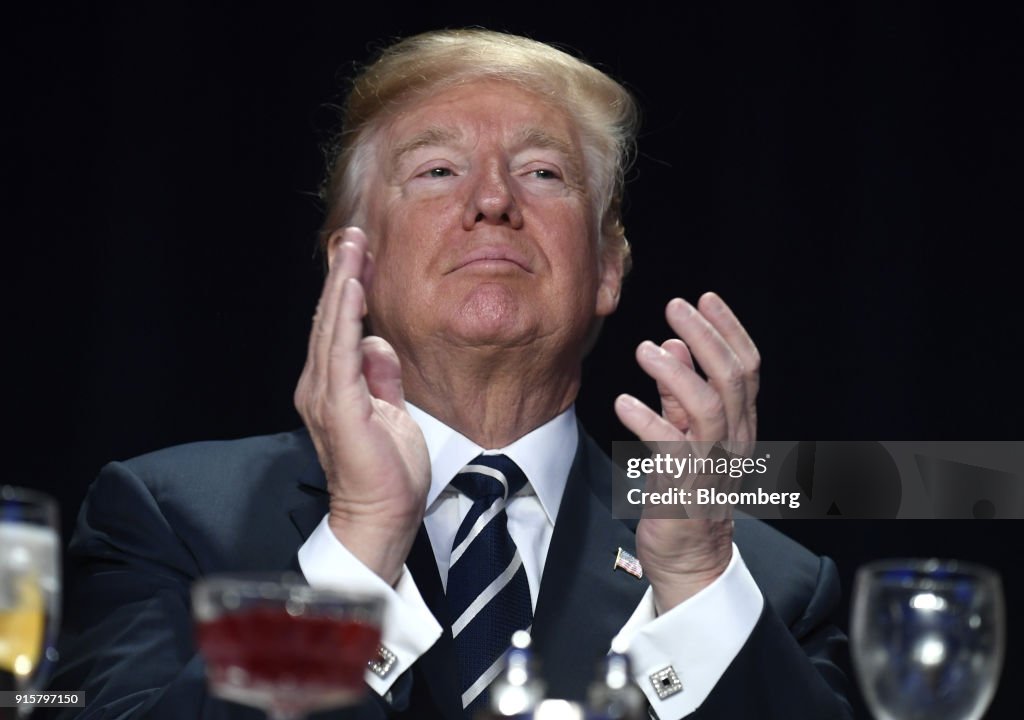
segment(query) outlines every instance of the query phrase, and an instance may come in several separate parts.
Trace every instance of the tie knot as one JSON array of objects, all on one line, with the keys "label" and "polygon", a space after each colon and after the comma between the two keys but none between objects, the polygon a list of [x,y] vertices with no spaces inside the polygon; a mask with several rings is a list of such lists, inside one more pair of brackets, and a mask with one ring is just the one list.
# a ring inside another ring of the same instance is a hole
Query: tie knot
[{"label": "tie knot", "polygon": [[498,498],[507,499],[523,488],[527,482],[523,472],[511,459],[504,455],[491,455],[483,454],[478,456],[458,472],[451,484],[474,501],[483,500],[491,502]]}]

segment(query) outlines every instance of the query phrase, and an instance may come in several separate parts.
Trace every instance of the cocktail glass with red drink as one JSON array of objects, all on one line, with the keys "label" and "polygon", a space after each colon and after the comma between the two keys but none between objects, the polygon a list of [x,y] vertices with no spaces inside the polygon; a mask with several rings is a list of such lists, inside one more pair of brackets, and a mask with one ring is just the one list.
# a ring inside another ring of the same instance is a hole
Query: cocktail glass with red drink
[{"label": "cocktail glass with red drink", "polygon": [[214,696],[263,709],[275,720],[299,720],[314,711],[357,704],[365,693],[364,673],[368,662],[378,654],[383,603],[380,598],[310,587],[298,576],[225,575],[208,577],[193,584],[192,595],[197,644],[206,662],[208,682]]}]

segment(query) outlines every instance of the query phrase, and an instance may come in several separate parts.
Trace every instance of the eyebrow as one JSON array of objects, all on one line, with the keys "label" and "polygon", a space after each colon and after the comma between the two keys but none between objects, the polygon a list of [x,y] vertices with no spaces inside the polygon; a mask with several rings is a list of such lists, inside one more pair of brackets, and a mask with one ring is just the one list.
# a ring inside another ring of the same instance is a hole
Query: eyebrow
[{"label": "eyebrow", "polygon": [[[516,135],[515,145],[522,148],[537,148],[554,150],[566,158],[569,172],[577,181],[583,181],[582,159],[569,142],[539,127],[526,127]],[[432,125],[399,145],[390,153],[390,167],[395,170],[406,155],[424,147],[441,146],[457,142],[462,138],[462,133],[448,127]]]},{"label": "eyebrow", "polygon": [[520,132],[517,139],[517,144],[522,147],[550,149],[559,153],[565,158],[568,165],[568,169],[574,178],[581,181],[584,177],[581,165],[581,158],[572,145],[563,138],[552,134],[542,128],[534,127],[529,127]]},{"label": "eyebrow", "polygon": [[529,127],[520,132],[517,139],[519,145],[545,149],[552,149],[560,152],[568,157],[573,157],[573,151],[571,145],[563,139],[551,134],[542,128],[534,127]]},{"label": "eyebrow", "polygon": [[462,135],[452,129],[439,126],[431,126],[401,144],[392,151],[390,159],[392,168],[396,168],[404,156],[423,147],[444,145],[457,141]]}]

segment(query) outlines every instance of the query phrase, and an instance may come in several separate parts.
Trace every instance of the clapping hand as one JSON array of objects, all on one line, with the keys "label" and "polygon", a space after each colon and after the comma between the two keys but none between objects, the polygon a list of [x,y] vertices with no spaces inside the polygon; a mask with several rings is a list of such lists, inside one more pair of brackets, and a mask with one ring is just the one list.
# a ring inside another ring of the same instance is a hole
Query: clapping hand
[{"label": "clapping hand", "polygon": [[399,359],[394,350],[383,338],[362,336],[362,319],[365,313],[365,288],[372,277],[372,262],[364,232],[356,227],[337,231],[329,242],[330,268],[313,322],[306,363],[295,392],[295,404],[309,431],[327,479],[330,500],[328,521],[333,532],[347,549],[392,586],[398,579],[423,515],[430,478],[430,463],[423,435],[405,408]]},{"label": "clapping hand", "polygon": [[[697,442],[704,448],[719,442],[728,452],[748,453],[756,438],[756,398],[758,390],[760,358],[756,346],[729,307],[715,293],[705,293],[695,307],[680,298],[673,299],[666,307],[666,319],[678,336],[659,345],[646,341],[638,347],[636,355],[641,368],[656,381],[662,406],[660,415],[632,396],[623,394],[616,399],[615,410],[622,423],[644,442]],[[731,518],[663,519],[644,516],[637,529],[637,552],[652,586],[659,611],[664,612],[699,592],[725,571],[731,558],[733,530]],[[707,377],[702,377],[695,368],[695,360]]]}]

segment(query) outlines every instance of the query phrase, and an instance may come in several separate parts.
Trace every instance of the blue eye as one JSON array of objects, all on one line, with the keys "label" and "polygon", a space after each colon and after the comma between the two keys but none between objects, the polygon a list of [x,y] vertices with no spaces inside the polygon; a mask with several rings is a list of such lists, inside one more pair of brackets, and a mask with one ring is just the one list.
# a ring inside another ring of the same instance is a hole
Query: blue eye
[{"label": "blue eye", "polygon": [[449,177],[453,175],[452,171],[450,169],[442,167],[437,167],[429,170],[425,173],[426,176],[434,178]]},{"label": "blue eye", "polygon": [[549,169],[538,169],[531,171],[531,174],[540,179],[558,179],[559,177],[557,173]]}]

